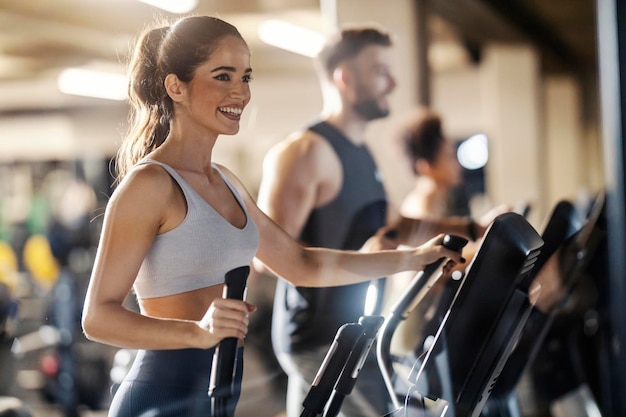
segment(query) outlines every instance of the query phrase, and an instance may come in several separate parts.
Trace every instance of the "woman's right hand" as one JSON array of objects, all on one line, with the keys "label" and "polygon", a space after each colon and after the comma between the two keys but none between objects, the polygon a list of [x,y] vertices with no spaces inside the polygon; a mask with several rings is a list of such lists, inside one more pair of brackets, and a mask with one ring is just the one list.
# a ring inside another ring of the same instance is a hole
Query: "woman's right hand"
[{"label": "woman's right hand", "polygon": [[210,348],[215,346],[222,340],[226,338],[233,337],[243,340],[247,334],[249,322],[249,314],[257,309],[255,305],[240,300],[221,298],[216,298],[211,304],[204,316],[197,324],[203,330],[200,343],[201,348]]}]

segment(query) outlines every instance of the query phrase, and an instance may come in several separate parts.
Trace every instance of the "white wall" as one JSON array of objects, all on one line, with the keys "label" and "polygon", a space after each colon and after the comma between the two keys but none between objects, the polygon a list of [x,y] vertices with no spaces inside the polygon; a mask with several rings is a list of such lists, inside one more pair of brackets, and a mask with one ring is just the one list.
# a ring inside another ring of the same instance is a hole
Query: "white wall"
[{"label": "white wall", "polygon": [[551,207],[559,200],[564,199],[574,200],[585,186],[584,161],[583,125],[581,119],[581,103],[577,85],[572,77],[562,76],[554,76],[545,79],[543,83],[544,92],[545,124],[544,158],[547,193],[547,197]]}]

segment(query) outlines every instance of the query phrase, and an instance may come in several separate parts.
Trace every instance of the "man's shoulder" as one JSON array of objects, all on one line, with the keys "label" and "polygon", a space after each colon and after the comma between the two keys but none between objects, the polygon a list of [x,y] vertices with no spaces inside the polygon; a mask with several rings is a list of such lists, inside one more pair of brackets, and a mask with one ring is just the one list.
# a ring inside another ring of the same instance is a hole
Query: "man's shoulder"
[{"label": "man's shoulder", "polygon": [[303,129],[292,133],[284,139],[277,143],[271,148],[269,153],[275,157],[287,157],[308,159],[322,157],[328,157],[333,151],[332,147],[322,135],[307,129]]},{"label": "man's shoulder", "polygon": [[289,177],[291,181],[304,181],[310,185],[322,182],[329,182],[334,183],[341,179],[341,163],[332,146],[319,134],[306,130],[293,133],[273,146],[267,153],[264,159],[264,173],[275,172]]}]

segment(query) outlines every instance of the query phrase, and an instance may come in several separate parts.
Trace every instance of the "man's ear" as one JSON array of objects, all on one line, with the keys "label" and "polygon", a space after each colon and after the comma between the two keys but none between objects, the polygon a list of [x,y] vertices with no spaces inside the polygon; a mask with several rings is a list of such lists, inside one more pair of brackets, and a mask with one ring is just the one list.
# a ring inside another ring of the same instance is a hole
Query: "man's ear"
[{"label": "man's ear", "polygon": [[338,86],[339,89],[343,89],[350,84],[350,72],[342,64],[334,69],[332,74],[334,83]]},{"label": "man's ear", "polygon": [[185,89],[185,85],[175,74],[170,73],[166,77],[164,81],[164,86],[168,95],[174,102],[178,102],[182,101]]},{"label": "man's ear", "polygon": [[431,167],[432,169],[430,162],[424,158],[419,158],[417,159],[416,159],[414,167],[415,171],[418,176],[427,176],[431,174]]}]

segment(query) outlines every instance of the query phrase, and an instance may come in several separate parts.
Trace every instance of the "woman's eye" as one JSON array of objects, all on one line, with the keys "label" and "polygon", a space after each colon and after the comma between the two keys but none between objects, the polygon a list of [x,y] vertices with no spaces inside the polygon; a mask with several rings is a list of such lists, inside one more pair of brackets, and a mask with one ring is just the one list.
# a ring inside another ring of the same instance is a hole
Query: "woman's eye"
[{"label": "woman's eye", "polygon": [[222,81],[228,81],[230,80],[230,76],[227,74],[220,74],[215,77],[215,79]]},{"label": "woman's eye", "polygon": [[242,77],[242,81],[248,83],[252,81],[254,79],[252,75],[246,75]]}]

